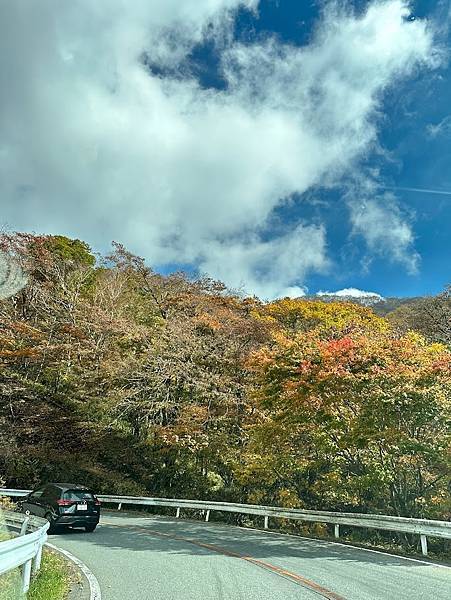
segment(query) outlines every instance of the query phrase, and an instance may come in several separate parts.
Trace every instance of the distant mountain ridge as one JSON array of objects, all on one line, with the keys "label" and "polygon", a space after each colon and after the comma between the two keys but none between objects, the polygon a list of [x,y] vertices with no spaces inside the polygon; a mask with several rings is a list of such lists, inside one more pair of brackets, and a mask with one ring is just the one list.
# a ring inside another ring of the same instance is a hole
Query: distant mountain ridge
[{"label": "distant mountain ridge", "polygon": [[422,297],[388,297],[379,302],[372,305],[371,307],[375,313],[381,316],[384,316],[394,311],[398,308],[403,305],[409,304],[413,304],[419,301]]},{"label": "distant mountain ridge", "polygon": [[349,301],[356,302],[365,306],[371,306],[385,300],[381,295],[375,292],[369,292],[360,290],[356,288],[346,288],[335,292],[322,292],[324,291],[317,292],[316,296],[323,300],[342,301]]},{"label": "distant mountain ridge", "polygon": [[335,292],[318,292],[317,294],[307,296],[308,299],[320,300],[324,302],[351,302],[372,308],[376,314],[383,316],[397,309],[401,305],[413,303],[419,300],[419,297],[388,297],[386,298],[375,292],[367,292],[353,288],[348,288]]}]

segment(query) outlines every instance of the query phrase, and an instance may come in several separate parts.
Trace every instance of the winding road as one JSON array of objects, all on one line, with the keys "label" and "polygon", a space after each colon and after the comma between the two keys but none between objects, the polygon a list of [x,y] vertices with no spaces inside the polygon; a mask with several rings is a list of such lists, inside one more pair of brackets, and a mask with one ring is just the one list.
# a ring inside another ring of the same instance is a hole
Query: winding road
[{"label": "winding road", "polygon": [[441,566],[418,560],[408,559],[333,543],[211,523],[178,520],[162,517],[105,512],[95,533],[74,530],[49,536],[51,543],[74,554],[90,568],[99,581],[103,600],[319,600],[451,600],[451,567]]}]

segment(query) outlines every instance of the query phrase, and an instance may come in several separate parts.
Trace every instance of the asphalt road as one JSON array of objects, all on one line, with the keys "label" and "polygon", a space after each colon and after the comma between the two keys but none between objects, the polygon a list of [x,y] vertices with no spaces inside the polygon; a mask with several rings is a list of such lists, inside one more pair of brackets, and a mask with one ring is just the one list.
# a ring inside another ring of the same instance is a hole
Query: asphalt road
[{"label": "asphalt road", "polygon": [[104,600],[295,600],[451,600],[451,568],[350,547],[338,544],[209,523],[187,521],[151,516],[147,517],[105,512],[96,531],[91,533],[75,530],[48,536],[53,544],[69,551],[83,561],[98,578]]}]

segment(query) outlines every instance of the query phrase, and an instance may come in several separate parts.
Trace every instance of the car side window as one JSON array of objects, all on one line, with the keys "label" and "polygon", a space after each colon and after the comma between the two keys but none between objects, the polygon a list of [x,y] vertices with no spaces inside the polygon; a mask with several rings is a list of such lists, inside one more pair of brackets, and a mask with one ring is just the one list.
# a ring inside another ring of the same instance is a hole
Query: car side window
[{"label": "car side window", "polygon": [[47,485],[43,490],[42,497],[49,498],[53,497],[54,495],[54,486],[50,485]]},{"label": "car side window", "polygon": [[50,487],[46,489],[44,493],[45,496],[51,498],[49,499],[55,500],[59,499],[61,495],[61,490],[58,488],[54,486],[48,486]]}]

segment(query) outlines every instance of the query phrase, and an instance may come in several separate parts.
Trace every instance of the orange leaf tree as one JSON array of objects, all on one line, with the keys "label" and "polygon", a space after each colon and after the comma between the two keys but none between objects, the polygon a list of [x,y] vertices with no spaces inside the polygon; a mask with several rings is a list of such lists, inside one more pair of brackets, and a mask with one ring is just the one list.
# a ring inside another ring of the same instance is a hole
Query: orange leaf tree
[{"label": "orange leaf tree", "polygon": [[[419,334],[409,333],[401,337],[394,336],[383,321],[359,306],[313,303],[305,308],[306,301],[296,301],[301,306],[299,311],[291,309],[289,325],[283,322],[272,347],[263,349],[253,355],[252,364],[256,378],[255,402],[260,410],[260,421],[250,428],[251,439],[243,465],[237,469],[242,482],[267,501],[276,501],[284,489],[296,493],[299,505],[339,509],[384,511],[407,516],[444,515],[447,510],[450,458],[451,353],[444,345],[427,343]],[[307,313],[310,320],[306,327],[304,317]]]}]

